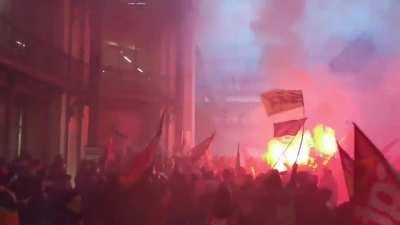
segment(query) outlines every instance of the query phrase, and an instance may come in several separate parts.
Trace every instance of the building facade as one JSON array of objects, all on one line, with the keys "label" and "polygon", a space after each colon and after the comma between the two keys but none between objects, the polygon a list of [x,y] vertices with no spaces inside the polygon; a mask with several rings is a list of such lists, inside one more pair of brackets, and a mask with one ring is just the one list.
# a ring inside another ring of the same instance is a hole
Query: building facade
[{"label": "building facade", "polygon": [[169,112],[164,129],[163,145],[165,154],[172,154],[173,149],[185,138],[189,144],[193,145],[194,127],[194,89],[196,58],[196,5],[190,1],[176,0],[166,3],[162,1],[96,1],[88,0],[76,1],[72,0],[40,1],[8,0],[0,6],[0,29],[2,34],[0,38],[0,153],[3,158],[12,159],[25,154],[29,154],[36,158],[48,160],[59,154],[64,156],[70,173],[75,173],[79,162],[85,155],[85,147],[105,148],[110,138],[117,132],[124,135],[124,148],[140,150],[148,141],[154,132],[161,111],[165,109]]}]

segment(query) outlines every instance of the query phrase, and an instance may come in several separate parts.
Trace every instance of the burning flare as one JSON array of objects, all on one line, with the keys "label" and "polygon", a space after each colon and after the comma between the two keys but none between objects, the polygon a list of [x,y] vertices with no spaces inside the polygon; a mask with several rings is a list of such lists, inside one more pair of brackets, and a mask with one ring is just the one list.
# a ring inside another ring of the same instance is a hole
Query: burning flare
[{"label": "burning flare", "polygon": [[[316,158],[322,159],[322,164],[326,165],[329,161],[337,152],[337,148],[335,132],[332,128],[322,125],[318,125],[313,129],[313,133],[307,130],[304,132],[303,141],[301,142],[302,131],[299,131],[296,136],[287,136],[279,138],[274,138],[268,141],[268,150],[264,153],[262,157],[270,166],[279,171],[286,171],[295,163],[297,157],[297,164],[307,166],[315,170],[318,166]],[[301,148],[299,153],[300,142],[301,144]]]}]

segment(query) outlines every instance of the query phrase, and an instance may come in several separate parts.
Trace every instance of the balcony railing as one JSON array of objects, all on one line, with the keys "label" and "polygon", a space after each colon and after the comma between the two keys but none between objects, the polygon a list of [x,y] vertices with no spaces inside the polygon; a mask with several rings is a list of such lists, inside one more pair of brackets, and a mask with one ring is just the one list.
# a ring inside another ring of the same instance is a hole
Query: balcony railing
[{"label": "balcony railing", "polygon": [[0,17],[0,63],[8,65],[24,73],[41,79],[45,79],[50,82],[65,87],[77,88],[82,86],[84,79],[89,71],[89,67],[83,61],[72,58],[59,49],[56,48],[48,43],[35,38],[35,37],[18,29],[4,17]]}]

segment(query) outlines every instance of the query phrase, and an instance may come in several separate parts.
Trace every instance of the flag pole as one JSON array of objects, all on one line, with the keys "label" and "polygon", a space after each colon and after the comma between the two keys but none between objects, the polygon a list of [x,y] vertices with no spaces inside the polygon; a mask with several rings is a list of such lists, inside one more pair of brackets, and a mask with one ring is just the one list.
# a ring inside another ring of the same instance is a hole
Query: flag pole
[{"label": "flag pole", "polygon": [[[302,132],[301,139],[298,152],[297,151],[296,161],[295,159],[295,164],[297,164],[298,158],[299,158],[302,146],[304,137],[305,126],[305,122],[304,121],[302,128]],[[303,99],[303,110],[302,108],[303,113],[303,117],[305,117],[305,113],[304,98]]]},{"label": "flag pole", "polygon": [[[296,180],[298,167],[297,163],[301,150],[301,149],[303,142],[304,137],[305,123],[303,123],[302,128],[302,134],[300,143],[295,162],[292,166],[292,171],[289,183],[290,186],[295,186],[296,184]],[[304,98],[303,99],[303,117],[305,117],[305,113]]]},{"label": "flag pole", "polygon": [[273,166],[272,169],[274,169],[277,164],[281,161],[282,157],[287,151],[289,147],[293,142],[294,140],[297,136],[297,133],[290,141],[288,144],[287,146],[286,144],[285,150],[280,155],[278,159]]},{"label": "flag pole", "polygon": [[[297,136],[297,133],[286,146],[284,151],[280,154],[278,159],[274,164],[272,168],[276,168],[274,167],[281,161],[282,157],[287,151],[289,147],[293,142]],[[304,127],[305,122],[304,122],[301,129],[302,129],[302,133],[300,146],[297,154],[295,163],[297,163],[298,158],[300,153],[300,151],[302,144],[304,136]],[[305,117],[304,107],[304,103],[303,106],[303,117]]]},{"label": "flag pole", "polygon": [[240,141],[237,146],[236,160],[235,165],[235,169],[237,170],[241,167],[240,156]]},{"label": "flag pole", "polygon": [[301,142],[300,140],[299,150],[298,150],[295,163],[297,164],[298,159],[300,154],[303,142],[304,136],[305,125],[303,123],[302,129]]}]

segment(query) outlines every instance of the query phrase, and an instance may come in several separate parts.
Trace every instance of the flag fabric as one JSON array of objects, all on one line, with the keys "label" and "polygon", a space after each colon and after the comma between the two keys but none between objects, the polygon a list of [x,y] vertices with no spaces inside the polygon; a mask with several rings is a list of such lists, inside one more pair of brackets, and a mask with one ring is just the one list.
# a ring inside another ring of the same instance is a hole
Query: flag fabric
[{"label": "flag fabric", "polygon": [[341,160],[341,163],[344,175],[345,181],[347,187],[349,198],[352,199],[354,195],[354,161],[349,155],[346,151],[344,151],[342,147],[338,144],[339,152]]},{"label": "flag fabric", "polygon": [[104,167],[105,169],[109,169],[115,161],[116,159],[116,155],[115,151],[114,140],[112,136],[109,140],[108,145],[106,151],[106,158]]},{"label": "flag fabric", "polygon": [[241,161],[240,154],[240,144],[238,144],[236,159],[235,168],[237,172],[239,172],[241,167],[241,163],[240,159]]},{"label": "flag fabric", "polygon": [[304,106],[303,99],[303,95],[301,90],[272,90],[261,95],[262,101],[264,105],[266,111],[269,116],[293,109],[302,107]]},{"label": "flag fabric", "polygon": [[121,175],[119,178],[120,183],[124,186],[127,186],[136,183],[143,175],[153,164],[154,159],[159,146],[160,139],[161,139],[163,123],[165,115],[165,113],[163,113],[158,129],[155,135],[150,142],[143,151],[141,151],[138,155],[134,157],[128,169],[126,174]]},{"label": "flag fabric", "polygon": [[274,137],[280,137],[288,135],[293,136],[295,136],[301,128],[302,127],[304,126],[306,119],[307,118],[302,118],[304,119],[295,120],[291,120],[283,122],[275,123],[274,124]]},{"label": "flag fabric", "polygon": [[207,152],[215,136],[215,133],[209,137],[204,140],[200,143],[191,149],[191,158],[192,162],[195,162],[201,159]]},{"label": "flag fabric", "polygon": [[396,153],[395,152],[395,148],[393,147],[397,146],[397,145],[399,141],[400,140],[396,138],[396,139],[393,140],[382,148],[382,152],[385,154],[390,154],[391,156],[395,154],[398,154]]},{"label": "flag fabric", "polygon": [[349,129],[345,135],[344,137],[339,140],[338,139],[338,144],[345,150],[349,150],[353,151],[354,149],[354,129]]},{"label": "flag fabric", "polygon": [[105,169],[109,169],[113,167],[117,160],[117,150],[118,152],[118,153],[124,155],[124,152],[120,152],[123,150],[117,147],[122,145],[120,144],[128,138],[129,137],[118,130],[114,128],[113,127],[112,132],[110,138],[109,138],[107,146],[106,151],[104,166]]},{"label": "flag fabric", "polygon": [[379,150],[355,124],[355,161],[354,198],[354,219],[353,224],[358,225],[400,225],[400,182],[397,174]]}]

